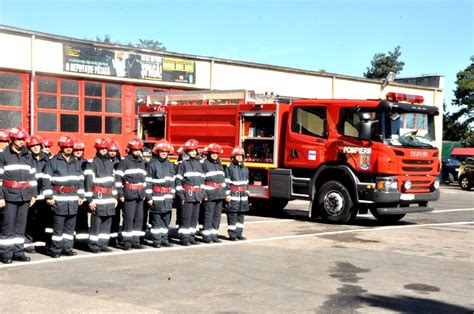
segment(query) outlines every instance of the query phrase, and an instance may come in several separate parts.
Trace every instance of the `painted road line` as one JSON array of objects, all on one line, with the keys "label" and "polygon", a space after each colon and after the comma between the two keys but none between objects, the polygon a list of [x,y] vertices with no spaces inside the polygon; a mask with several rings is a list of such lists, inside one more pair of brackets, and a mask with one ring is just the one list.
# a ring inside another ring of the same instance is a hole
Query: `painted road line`
[{"label": "painted road line", "polygon": [[52,258],[24,263],[21,262],[17,263],[0,265],[0,269],[6,268],[32,266],[36,265],[71,261],[80,259],[97,258],[109,257],[119,255],[136,254],[140,254],[148,252],[159,253],[164,253],[172,251],[204,249],[232,245],[242,245],[274,241],[301,239],[303,238],[328,236],[351,233],[375,232],[379,231],[405,229],[408,228],[417,228],[438,227],[451,226],[470,225],[474,224],[474,221],[465,221],[461,222],[438,223],[411,225],[378,227],[372,228],[365,228],[315,233],[300,235],[293,235],[256,239],[252,239],[244,241],[227,242],[185,247],[183,246],[174,246],[170,248],[165,248],[157,249],[153,248],[128,251],[117,251],[109,253],[95,254],[91,253],[87,253],[69,257],[62,257],[58,259],[52,259]]},{"label": "painted road line", "polygon": [[474,208],[462,208],[460,209],[441,210],[435,210],[431,212],[428,213],[444,213],[451,212],[468,211],[474,211]]}]

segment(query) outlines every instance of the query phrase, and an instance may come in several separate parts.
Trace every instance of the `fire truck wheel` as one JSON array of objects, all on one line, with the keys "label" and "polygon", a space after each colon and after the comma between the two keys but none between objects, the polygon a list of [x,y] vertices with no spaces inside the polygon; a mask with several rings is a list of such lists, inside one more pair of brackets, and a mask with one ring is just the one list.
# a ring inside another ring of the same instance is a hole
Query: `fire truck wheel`
[{"label": "fire truck wheel", "polygon": [[345,186],[339,182],[335,181],[328,181],[322,185],[318,192],[318,202],[313,204],[317,205],[316,211],[322,219],[329,222],[338,223],[346,223],[350,221],[354,208],[351,196],[349,192]]},{"label": "fire truck wheel", "polygon": [[406,216],[405,215],[405,214],[390,215],[386,215],[380,214],[375,210],[377,209],[370,209],[370,211],[375,218],[379,221],[383,223],[389,224],[397,222]]}]

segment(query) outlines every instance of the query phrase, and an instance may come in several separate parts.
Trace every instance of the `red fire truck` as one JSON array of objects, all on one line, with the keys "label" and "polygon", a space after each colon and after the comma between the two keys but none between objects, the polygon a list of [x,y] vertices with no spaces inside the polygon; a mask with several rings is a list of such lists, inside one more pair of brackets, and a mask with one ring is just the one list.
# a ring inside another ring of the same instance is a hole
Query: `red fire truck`
[{"label": "red fire truck", "polygon": [[242,145],[246,152],[246,165],[250,171],[249,189],[252,204],[257,207],[275,210],[284,208],[290,199],[310,199],[309,217],[321,217],[328,222],[347,223],[359,213],[371,212],[376,218],[385,222],[394,222],[403,218],[407,213],[432,211],[427,202],[439,199],[439,181],[437,177],[440,169],[439,152],[435,145],[434,116],[438,114],[438,107],[423,105],[423,97],[390,92],[385,100],[313,99],[291,99],[268,95],[259,95],[247,90],[205,91],[171,92],[142,94],[139,99],[139,136],[150,146],[158,139],[165,138],[173,144],[176,150],[189,138],[196,138],[203,148],[214,141],[224,147],[224,156],[229,156],[233,146]]}]

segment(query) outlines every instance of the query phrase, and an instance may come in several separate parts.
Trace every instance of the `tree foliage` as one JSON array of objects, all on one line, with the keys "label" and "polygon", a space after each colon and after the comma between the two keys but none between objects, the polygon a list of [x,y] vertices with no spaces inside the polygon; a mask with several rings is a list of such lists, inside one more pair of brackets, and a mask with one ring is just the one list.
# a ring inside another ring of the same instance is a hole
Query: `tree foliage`
[{"label": "tree foliage", "polygon": [[474,64],[474,55],[470,59],[471,63],[467,68],[457,73],[456,88],[454,92],[455,99],[452,100],[452,104],[455,109],[455,111],[451,113],[446,113],[443,118],[444,120],[443,140],[461,141],[471,146],[474,146]]},{"label": "tree foliage", "polygon": [[398,60],[401,54],[400,50],[400,46],[396,46],[393,52],[389,51],[387,56],[385,53],[379,53],[375,54],[371,62],[371,67],[367,68],[367,72],[364,73],[364,77],[368,78],[383,79],[391,72],[398,74],[402,71],[405,63]]},{"label": "tree foliage", "polygon": [[110,34],[105,34],[104,36],[96,35],[95,41],[97,41],[107,43],[127,46],[137,48],[144,49],[148,49],[156,51],[166,51],[166,47],[164,47],[162,43],[156,40],[148,39],[139,39],[137,43],[127,42],[129,43],[124,43],[120,41],[115,40],[113,42]]}]

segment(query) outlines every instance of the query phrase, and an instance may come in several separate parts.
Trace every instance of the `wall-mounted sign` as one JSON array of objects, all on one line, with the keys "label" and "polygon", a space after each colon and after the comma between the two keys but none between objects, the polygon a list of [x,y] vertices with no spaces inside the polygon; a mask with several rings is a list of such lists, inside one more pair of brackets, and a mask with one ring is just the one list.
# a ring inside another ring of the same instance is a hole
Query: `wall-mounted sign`
[{"label": "wall-mounted sign", "polygon": [[171,58],[149,55],[129,53],[122,51],[113,51],[100,48],[64,44],[63,47],[63,71],[96,75],[139,79],[144,80],[175,82],[191,84],[195,84],[195,62],[181,59]]}]

